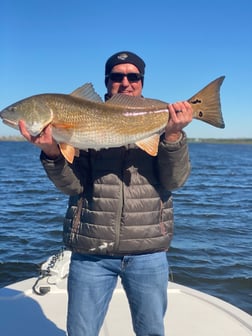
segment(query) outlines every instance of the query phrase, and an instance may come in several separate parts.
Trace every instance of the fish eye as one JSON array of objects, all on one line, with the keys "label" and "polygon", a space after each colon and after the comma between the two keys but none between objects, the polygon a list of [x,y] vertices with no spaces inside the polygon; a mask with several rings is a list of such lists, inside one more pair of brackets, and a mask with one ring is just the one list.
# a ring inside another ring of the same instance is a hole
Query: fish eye
[{"label": "fish eye", "polygon": [[9,109],[10,112],[14,112],[18,109],[14,106],[11,106]]}]

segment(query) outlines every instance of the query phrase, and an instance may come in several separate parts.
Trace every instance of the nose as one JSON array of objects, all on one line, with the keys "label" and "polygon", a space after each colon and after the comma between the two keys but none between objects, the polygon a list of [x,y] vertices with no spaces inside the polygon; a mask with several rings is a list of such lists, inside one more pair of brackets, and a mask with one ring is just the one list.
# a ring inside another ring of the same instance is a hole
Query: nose
[{"label": "nose", "polygon": [[129,82],[127,76],[124,76],[122,82],[120,83],[124,86],[128,86],[129,84]]}]

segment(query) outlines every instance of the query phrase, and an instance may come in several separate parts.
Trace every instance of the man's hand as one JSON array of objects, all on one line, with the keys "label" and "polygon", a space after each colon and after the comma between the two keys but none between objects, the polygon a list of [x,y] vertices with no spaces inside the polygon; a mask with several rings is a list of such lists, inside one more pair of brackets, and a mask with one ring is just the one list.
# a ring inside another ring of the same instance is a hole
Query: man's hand
[{"label": "man's hand", "polygon": [[192,120],[193,116],[193,111],[191,106],[189,102],[185,101],[167,105],[169,106],[168,107],[169,111],[169,119],[167,125],[165,129],[165,139],[170,142],[175,142],[181,137],[181,133],[182,129],[186,127]]},{"label": "man's hand", "polygon": [[32,136],[28,131],[23,120],[19,120],[19,126],[20,132],[29,142],[35,145],[41,149],[49,158],[54,159],[60,156],[60,152],[59,148],[55,140],[53,139],[52,134],[52,130],[51,125],[46,126],[42,132],[37,136]]}]

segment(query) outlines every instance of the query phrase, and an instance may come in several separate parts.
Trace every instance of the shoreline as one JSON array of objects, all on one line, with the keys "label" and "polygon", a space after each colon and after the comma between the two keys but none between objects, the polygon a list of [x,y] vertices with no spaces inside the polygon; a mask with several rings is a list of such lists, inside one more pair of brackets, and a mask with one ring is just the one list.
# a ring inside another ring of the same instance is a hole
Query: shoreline
[{"label": "shoreline", "polygon": [[188,138],[188,143],[205,143],[222,144],[252,144],[252,138],[213,138]]},{"label": "shoreline", "polygon": [[[252,138],[206,138],[188,138],[188,143],[204,143],[223,144],[252,144]],[[22,136],[0,136],[0,142],[21,142],[26,141]]]},{"label": "shoreline", "polygon": [[[205,143],[224,144],[252,144],[252,138],[188,138],[188,143]],[[22,142],[27,141],[21,136],[0,136],[0,142]]]}]

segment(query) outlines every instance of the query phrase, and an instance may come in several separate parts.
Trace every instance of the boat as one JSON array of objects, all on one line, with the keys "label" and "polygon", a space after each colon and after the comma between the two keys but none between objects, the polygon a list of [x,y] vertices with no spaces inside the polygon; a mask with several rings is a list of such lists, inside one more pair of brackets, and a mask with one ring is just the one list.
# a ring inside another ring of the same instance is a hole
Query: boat
[{"label": "boat", "polygon": [[[0,335],[5,336],[62,336],[66,334],[67,294],[66,288],[71,252],[64,250],[50,257],[42,264],[39,276],[9,285],[0,289]],[[169,282],[168,291],[168,300],[169,304],[165,319],[166,334],[170,336],[247,336],[252,335],[252,316],[237,307],[215,297],[173,282]],[[132,328],[130,313],[125,293],[119,281],[115,290],[103,325],[99,336],[128,336],[135,335]]]}]

